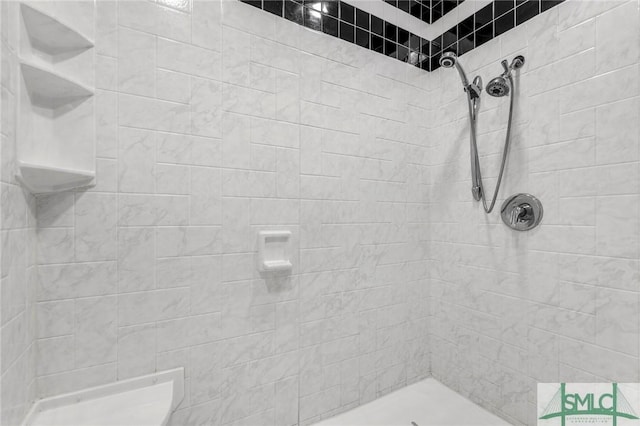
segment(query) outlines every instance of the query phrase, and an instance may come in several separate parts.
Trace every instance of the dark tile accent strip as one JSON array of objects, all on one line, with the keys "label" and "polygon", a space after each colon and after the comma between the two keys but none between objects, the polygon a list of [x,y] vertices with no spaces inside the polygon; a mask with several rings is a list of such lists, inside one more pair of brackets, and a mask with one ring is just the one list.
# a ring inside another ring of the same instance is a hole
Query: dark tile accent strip
[{"label": "dark tile accent strip", "polygon": [[[296,23],[341,39],[381,54],[403,61],[427,71],[433,71],[440,67],[439,60],[443,52],[452,51],[460,56],[539,14],[563,2],[565,0],[496,0],[462,21],[433,40],[424,39],[406,30],[340,0],[239,0],[245,3]],[[426,9],[432,17],[435,10],[444,14],[465,0],[384,0],[389,4],[408,11],[416,17],[419,9],[422,21]]]},{"label": "dark tile accent strip", "polygon": [[[349,4],[339,0],[240,0],[245,3],[295,22],[317,31],[322,32],[360,46],[414,65],[428,71],[429,41],[394,25]],[[402,2],[403,7],[411,7],[412,1]],[[401,2],[395,1],[396,6]],[[422,48],[427,45],[427,49]]]},{"label": "dark tile accent strip", "polygon": [[[438,61],[444,51],[453,51],[459,56],[478,47],[494,38],[527,21],[537,15],[563,2],[565,0],[496,0],[484,7],[473,15],[459,23],[456,28],[451,29],[432,41],[430,56],[430,71],[434,71],[440,66]],[[454,41],[453,34],[454,30],[458,30]],[[474,28],[473,32],[469,33],[470,28]]]},{"label": "dark tile accent strip", "polygon": [[425,22],[430,24],[435,22],[466,0],[384,0],[389,4]]}]

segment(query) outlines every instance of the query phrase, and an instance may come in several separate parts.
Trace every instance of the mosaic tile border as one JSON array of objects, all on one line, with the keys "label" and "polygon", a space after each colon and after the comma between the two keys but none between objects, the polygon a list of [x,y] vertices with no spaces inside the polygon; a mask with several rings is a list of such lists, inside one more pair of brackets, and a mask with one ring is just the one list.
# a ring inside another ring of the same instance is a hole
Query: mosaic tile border
[{"label": "mosaic tile border", "polygon": [[430,62],[429,71],[433,71],[439,68],[439,60],[443,52],[453,51],[459,56],[482,45],[496,37],[525,22],[537,15],[563,2],[565,0],[496,0],[462,21],[431,41],[430,52]]},{"label": "mosaic tile border", "polygon": [[433,23],[454,9],[466,0],[383,0],[387,3],[406,12],[407,13],[429,24]]},{"label": "mosaic tile border", "polygon": [[[565,0],[496,0],[462,21],[433,40],[425,39],[341,0],[239,0],[245,3],[309,28],[327,34],[428,71],[433,71],[439,68],[439,60],[443,52],[451,51],[456,52],[459,56],[483,44],[560,3]],[[465,0],[439,0],[458,4]]]}]

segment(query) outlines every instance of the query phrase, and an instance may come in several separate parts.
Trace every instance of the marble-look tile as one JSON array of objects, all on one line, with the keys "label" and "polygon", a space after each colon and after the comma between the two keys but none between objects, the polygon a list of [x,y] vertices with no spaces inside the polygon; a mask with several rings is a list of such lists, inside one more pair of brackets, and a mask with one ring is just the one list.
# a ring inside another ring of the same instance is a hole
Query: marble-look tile
[{"label": "marble-look tile", "polygon": [[75,353],[74,348],[74,335],[55,337],[43,339],[38,339],[37,344],[38,348],[37,353],[37,375],[43,375],[52,374],[70,370],[75,366],[74,357]]},{"label": "marble-look tile", "polygon": [[177,133],[187,133],[190,129],[190,112],[188,106],[182,104],[144,97],[125,94],[118,94],[118,119],[121,126],[133,127],[142,129],[167,131]]},{"label": "marble-look tile", "polygon": [[278,71],[276,77],[276,116],[278,120],[280,120],[297,123],[300,117],[299,94],[299,84],[300,80],[298,75],[284,72]]},{"label": "marble-look tile", "polygon": [[254,236],[249,225],[250,205],[250,200],[248,199],[229,197],[223,197],[221,201],[222,205],[222,252],[246,252],[250,250]]},{"label": "marble-look tile", "polygon": [[201,315],[164,321],[158,324],[157,342],[159,351],[168,351],[198,345],[215,341],[220,338],[220,313],[211,313]]},{"label": "marble-look tile", "polygon": [[222,75],[223,81],[238,85],[247,86],[249,81],[250,59],[250,55],[246,54],[250,51],[251,45],[251,35],[247,33],[228,26],[223,26],[222,34],[223,38],[223,48],[222,53],[225,59]]},{"label": "marble-look tile", "polygon": [[288,198],[296,198],[300,196],[300,185],[299,173],[300,167],[299,154],[299,150],[279,149],[277,151],[277,184],[277,193],[279,197]]},{"label": "marble-look tile", "polygon": [[76,300],[75,307],[75,368],[82,368],[117,361],[117,314],[117,296],[112,295],[93,298],[80,299]]},{"label": "marble-look tile", "polygon": [[158,7],[156,18],[157,20],[156,26],[158,35],[166,38],[189,43],[191,40],[191,17],[191,0],[177,2],[170,0],[162,0],[157,3],[163,7]]},{"label": "marble-look tile", "polygon": [[[156,26],[158,8],[155,3],[150,3],[143,0],[134,0],[118,6],[117,10],[118,14],[118,25],[123,26],[150,33],[154,33]],[[147,19],[138,19],[143,16]]]},{"label": "marble-look tile", "polygon": [[118,13],[117,2],[113,1],[100,1],[96,3],[96,38],[95,43],[97,53],[113,57],[117,57],[118,47],[117,41],[118,19]]},{"label": "marble-look tile", "polygon": [[158,66],[170,70],[213,80],[220,80],[221,74],[221,56],[219,52],[201,48],[192,44],[182,43],[175,41],[162,38],[158,38],[157,53]]},{"label": "marble-look tile", "polygon": [[250,223],[253,225],[294,225],[298,223],[299,219],[299,201],[294,199],[251,199],[251,210]]},{"label": "marble-look tile", "polygon": [[74,235],[75,233],[73,228],[42,228],[37,231],[38,236],[37,257],[41,264],[69,262],[73,261],[75,256],[74,249]]},{"label": "marble-look tile", "polygon": [[239,114],[223,113],[222,118],[222,144],[221,149],[223,162],[230,167],[246,169],[250,168],[250,160],[252,135],[250,118]]},{"label": "marble-look tile", "polygon": [[189,287],[194,278],[194,272],[192,269],[192,257],[176,257],[174,258],[165,258],[157,259],[156,263],[157,273],[157,288]]},{"label": "marble-look tile", "polygon": [[193,158],[193,164],[197,166],[218,167],[222,165],[221,139],[216,138],[212,138],[197,136],[192,137],[193,143],[193,148],[192,152]]},{"label": "marble-look tile", "polygon": [[75,226],[75,260],[82,261],[114,260],[116,256],[117,242],[116,231],[117,225],[116,194],[109,194],[86,193],[76,195],[74,216]]},{"label": "marble-look tile", "polygon": [[104,90],[96,90],[95,111],[96,143],[96,156],[103,158],[116,158],[118,153],[118,123],[117,106],[118,98],[116,93]]},{"label": "marble-look tile", "polygon": [[221,83],[214,81],[192,77],[191,82],[191,97],[190,101],[191,109],[191,131],[194,135],[219,138],[222,134],[221,129],[222,87]]},{"label": "marble-look tile", "polygon": [[156,167],[156,192],[162,194],[189,194],[189,184],[190,172],[188,167],[179,165],[159,164]]},{"label": "marble-look tile", "polygon": [[188,227],[166,227],[157,229],[157,256],[162,257],[166,257],[190,255],[211,255],[220,253],[220,243],[219,239],[220,227],[210,226],[190,226]]},{"label": "marble-look tile", "polygon": [[157,151],[156,158],[159,163],[182,164],[192,164],[193,160],[193,139],[187,135],[159,132],[157,135]]},{"label": "marble-look tile", "polygon": [[262,144],[271,145],[286,148],[299,148],[301,139],[298,126],[291,123],[280,121],[257,118],[251,118],[251,142]]},{"label": "marble-look tile", "polygon": [[192,403],[196,404],[214,399],[220,397],[221,375],[220,368],[221,348],[221,344],[217,342],[194,347],[189,350],[189,364],[191,368],[191,393]]},{"label": "marble-look tile", "polygon": [[221,15],[222,3],[216,3],[205,0],[194,0],[192,7],[192,44],[217,51],[221,51],[222,34]]},{"label": "marble-look tile", "polygon": [[176,411],[174,415],[171,418],[169,424],[173,426],[177,426],[186,424],[203,425],[217,423],[220,409],[220,399],[216,399],[202,404],[196,405]]},{"label": "marble-look tile", "polygon": [[115,381],[117,377],[116,365],[115,362],[81,369],[72,370],[50,375],[38,377],[37,384],[40,394],[44,397],[58,395],[108,383]]},{"label": "marble-look tile", "polygon": [[123,326],[141,324],[149,322],[171,319],[185,316],[188,312],[189,308],[189,293],[188,289],[178,288],[180,289],[168,289],[122,294],[118,295],[118,325]]},{"label": "marble-look tile", "polygon": [[220,291],[221,281],[221,256],[199,256],[191,258],[192,275],[192,279],[190,283],[191,307],[192,314],[199,314],[215,312],[219,312],[221,308],[221,295]]},{"label": "marble-look tile", "polygon": [[103,55],[96,55],[96,77],[98,78],[96,81],[96,88],[113,91],[117,91],[118,86],[118,82],[117,78],[118,74],[118,63],[117,59]]},{"label": "marble-look tile", "polygon": [[72,334],[74,330],[75,306],[74,300],[66,300],[47,302],[41,302],[36,305],[36,315],[38,319],[38,337],[43,338],[54,337]]},{"label": "marble-look tile", "polygon": [[[95,123],[98,185],[89,192],[26,197],[15,185],[17,77],[3,71],[14,68],[18,28],[3,25],[2,132],[3,229],[2,233],[2,424],[18,424],[29,400],[165,369],[185,366],[187,391],[171,424],[307,424],[357,406],[429,374],[515,423],[525,423],[529,382],[580,379],[638,381],[636,301],[638,288],[637,116],[637,48],[620,42],[628,33],[609,30],[613,22],[634,23],[634,4],[595,2],[578,7],[567,1],[462,57],[469,74],[487,79],[499,70],[499,60],[522,51],[528,62],[517,78],[514,142],[502,195],[526,190],[541,198],[546,212],[541,228],[515,236],[500,223],[498,214],[485,215],[469,197],[466,107],[457,74],[445,69],[424,73],[265,13],[244,3],[193,0],[180,5],[163,1],[97,2]],[[294,234],[293,274],[279,277],[260,276],[255,269],[256,232],[285,226]],[[487,187],[494,183],[507,113],[506,100],[482,97],[480,144]]]},{"label": "marble-look tile", "polygon": [[597,238],[597,248],[598,254],[607,256],[638,259],[639,249],[638,242],[640,237],[639,233],[640,227],[638,213],[640,206],[639,200],[637,195],[624,196],[598,197],[596,206]]},{"label": "marble-look tile", "polygon": [[611,103],[601,106],[596,109],[596,160],[597,164],[608,164],[631,161],[636,161],[639,159],[638,140],[639,137],[638,124],[635,119],[640,101],[636,98],[619,102]]},{"label": "marble-look tile", "polygon": [[189,353],[189,348],[185,349],[182,349],[157,353],[156,358],[156,364],[158,370],[165,370],[182,367],[185,369],[185,378],[190,378]]},{"label": "marble-look tile", "polygon": [[73,192],[66,192],[59,194],[44,195],[37,198],[37,211],[36,215],[39,227],[58,227],[73,226],[74,196]]},{"label": "marble-look tile", "polygon": [[189,204],[190,219],[190,224],[195,225],[220,225],[222,221],[221,197],[222,185],[222,175],[220,169],[199,167],[191,167],[190,201]]},{"label": "marble-look tile", "polygon": [[131,194],[120,194],[118,197],[118,226],[151,226],[157,224],[157,211],[154,203],[155,195]]},{"label": "marble-look tile", "polygon": [[28,324],[25,311],[16,316],[10,321],[5,324],[2,328],[3,333],[0,337],[0,342],[2,345],[0,352],[2,356],[1,370],[4,375],[13,363],[20,358],[21,355],[30,343],[27,339],[28,335],[26,332]]},{"label": "marble-look tile", "polygon": [[624,163],[622,164],[612,164],[599,167],[594,170],[598,179],[597,190],[598,195],[606,196],[611,195],[632,195],[637,194],[640,189],[640,185],[636,178],[640,176],[640,170],[637,163]]},{"label": "marble-look tile", "polygon": [[276,97],[274,94],[240,86],[224,83],[222,93],[222,108],[226,111],[244,115],[257,116],[263,118],[274,119],[276,116]]},{"label": "marble-look tile", "polygon": [[187,103],[189,102],[189,95],[191,91],[190,86],[191,83],[189,75],[185,74],[161,69],[157,69],[156,74],[157,94],[158,98],[174,102]]},{"label": "marble-look tile", "polygon": [[95,186],[88,190],[92,192],[117,192],[118,178],[117,161],[114,159],[110,159],[96,158],[96,171]]},{"label": "marble-look tile", "polygon": [[154,324],[137,326],[123,327],[118,327],[118,342],[117,346],[118,356],[118,380],[153,373],[156,368],[156,328]]},{"label": "marble-look tile", "polygon": [[39,301],[47,301],[104,295],[115,294],[117,285],[116,276],[116,262],[92,262],[86,263],[54,265],[38,265],[38,276],[36,296]]},{"label": "marble-look tile", "polygon": [[274,68],[254,62],[250,62],[249,67],[249,85],[263,91],[274,93],[276,92],[276,71]]},{"label": "marble-look tile", "polygon": [[[627,65],[637,64],[640,57],[640,50],[636,43],[627,43],[626,41],[630,39],[636,39],[640,36],[640,32],[636,24],[640,18],[638,7],[631,2],[620,7],[610,10],[596,18],[596,49],[599,55],[597,69],[598,73],[602,74]],[[625,31],[619,31],[618,28],[625,28]]]},{"label": "marble-look tile", "polygon": [[[560,92],[560,112],[567,113],[590,107],[602,105],[609,103],[627,99],[637,95],[639,86],[632,76],[637,74],[639,65],[635,64],[624,68],[617,69],[609,73],[602,74],[590,79],[562,88]],[[603,95],[597,97],[591,96],[594,92]],[[582,91],[589,88],[588,94]],[[617,85],[611,86],[616,81]]]},{"label": "marble-look tile", "polygon": [[253,278],[255,273],[254,270],[255,258],[253,253],[241,253],[237,254],[222,254],[222,279],[224,282],[249,280]]},{"label": "marble-look tile", "polygon": [[617,290],[605,289],[598,289],[596,301],[596,343],[600,346],[635,356],[638,356],[638,307],[639,301],[637,292],[626,292]]},{"label": "marble-look tile", "polygon": [[225,169],[222,173],[222,196],[249,197],[272,197],[276,195],[276,177],[275,173],[250,171],[235,169]]},{"label": "marble-look tile", "polygon": [[155,193],[155,159],[156,137],[153,132],[143,130],[126,128],[120,128],[119,134],[118,163],[119,180],[118,178],[119,191],[124,192]]},{"label": "marble-look tile", "polygon": [[132,292],[146,290],[151,290],[155,288],[155,234],[154,229],[150,227],[139,228],[120,228],[118,232],[118,289],[119,293]]},{"label": "marble-look tile", "polygon": [[120,27],[118,33],[118,64],[117,68],[118,74],[118,88],[119,92],[127,93],[146,96],[154,96],[156,92],[156,79],[155,75],[156,61],[156,38],[150,34],[123,27]]},{"label": "marble-look tile", "polygon": [[610,381],[637,380],[638,373],[637,359],[631,356],[590,344],[574,340],[562,339],[560,342],[560,363],[568,365]]},{"label": "marble-look tile", "polygon": [[34,374],[29,370],[34,370],[33,363],[30,363],[25,355],[17,360],[13,368],[9,369],[3,376],[2,397],[3,403],[3,407],[1,419],[4,424],[18,424],[23,418],[28,408],[28,402],[27,387],[28,385],[25,380],[27,373]]}]

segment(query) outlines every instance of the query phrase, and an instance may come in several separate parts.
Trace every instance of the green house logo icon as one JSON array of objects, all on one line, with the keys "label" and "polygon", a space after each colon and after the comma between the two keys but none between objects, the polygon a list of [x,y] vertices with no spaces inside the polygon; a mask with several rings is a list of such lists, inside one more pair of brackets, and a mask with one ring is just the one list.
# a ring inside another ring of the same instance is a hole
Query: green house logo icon
[{"label": "green house logo icon", "polygon": [[585,392],[581,393],[575,392],[567,392],[566,383],[561,383],[559,388],[550,401],[539,418],[541,420],[559,418],[562,426],[566,425],[567,418],[574,416],[582,416],[582,420],[585,424],[594,422],[587,419],[593,416],[605,416],[610,418],[615,426],[619,418],[635,420],[639,419],[628,400],[620,390],[617,383],[612,383],[611,391],[601,392]]}]

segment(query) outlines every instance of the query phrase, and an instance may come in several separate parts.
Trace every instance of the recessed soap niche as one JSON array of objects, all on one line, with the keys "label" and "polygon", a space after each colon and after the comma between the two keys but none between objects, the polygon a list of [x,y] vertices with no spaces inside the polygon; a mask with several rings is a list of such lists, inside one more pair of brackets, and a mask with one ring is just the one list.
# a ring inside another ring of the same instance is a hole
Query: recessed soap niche
[{"label": "recessed soap niche", "polygon": [[273,230],[271,231],[260,231],[258,234],[258,252],[259,263],[258,268],[261,273],[290,273],[293,267],[291,260],[291,232],[287,230]]},{"label": "recessed soap niche", "polygon": [[17,144],[19,172],[16,179],[32,193],[48,193],[93,186],[95,182],[94,66],[95,60],[93,37],[95,23],[93,2],[77,1],[41,1],[37,2],[21,2],[20,7],[20,77]]}]

